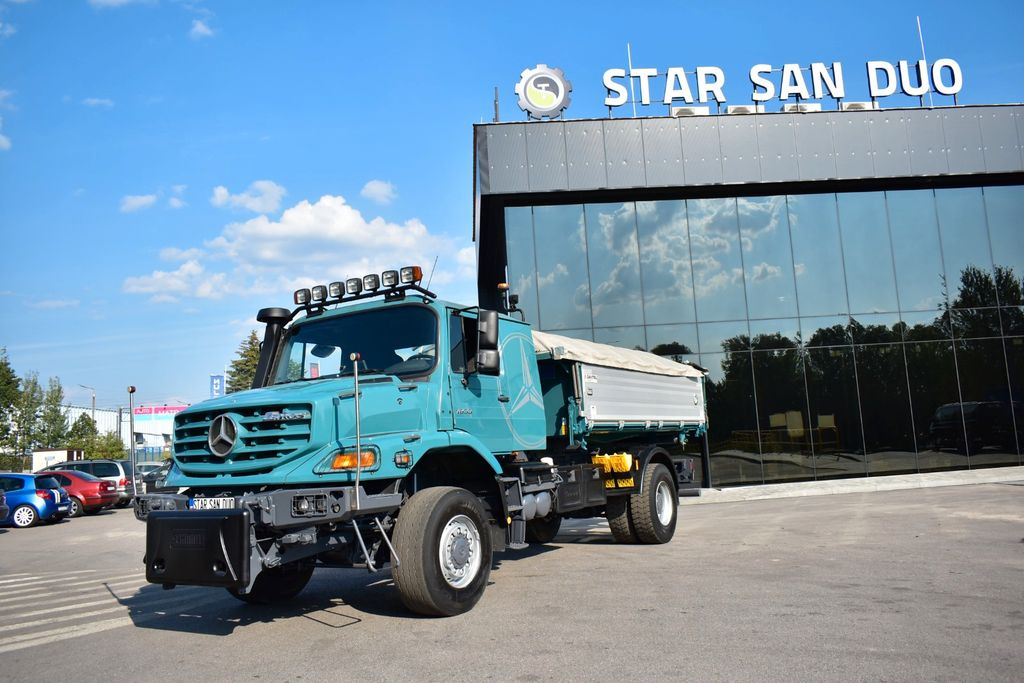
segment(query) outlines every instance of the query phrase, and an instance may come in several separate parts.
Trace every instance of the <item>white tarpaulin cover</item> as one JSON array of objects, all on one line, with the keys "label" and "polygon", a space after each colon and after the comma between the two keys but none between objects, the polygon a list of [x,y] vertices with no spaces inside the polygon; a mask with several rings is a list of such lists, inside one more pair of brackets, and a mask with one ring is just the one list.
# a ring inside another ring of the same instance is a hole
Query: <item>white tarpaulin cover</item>
[{"label": "white tarpaulin cover", "polygon": [[661,375],[699,377],[703,376],[704,372],[693,365],[674,361],[648,352],[625,349],[608,345],[537,331],[533,331],[534,346],[537,353],[549,353],[554,359],[566,359],[601,366],[625,369]]}]

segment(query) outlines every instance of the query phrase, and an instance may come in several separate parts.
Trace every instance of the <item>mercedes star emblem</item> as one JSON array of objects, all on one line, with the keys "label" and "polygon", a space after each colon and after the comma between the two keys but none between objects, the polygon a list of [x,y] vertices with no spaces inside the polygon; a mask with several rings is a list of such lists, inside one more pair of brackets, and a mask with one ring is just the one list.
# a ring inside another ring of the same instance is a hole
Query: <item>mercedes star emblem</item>
[{"label": "mercedes star emblem", "polygon": [[234,420],[227,415],[220,415],[212,420],[209,432],[208,440],[208,444],[213,455],[222,458],[226,458],[232,451],[236,443],[238,435],[238,429]]}]

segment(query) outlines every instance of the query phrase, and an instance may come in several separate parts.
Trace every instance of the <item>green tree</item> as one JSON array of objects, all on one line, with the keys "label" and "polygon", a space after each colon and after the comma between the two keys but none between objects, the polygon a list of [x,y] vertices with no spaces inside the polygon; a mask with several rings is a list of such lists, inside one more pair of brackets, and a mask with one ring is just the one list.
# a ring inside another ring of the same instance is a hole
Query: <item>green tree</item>
[{"label": "green tree", "polygon": [[48,387],[44,395],[39,423],[39,446],[46,448],[57,448],[63,445],[67,437],[69,425],[68,418],[63,406],[65,398],[64,392],[59,378],[54,377],[49,379]]},{"label": "green tree", "polygon": [[23,454],[32,449],[38,441],[39,433],[39,417],[43,402],[43,391],[38,381],[38,373],[34,371],[29,371],[22,380],[22,386],[17,399],[15,422],[16,434],[15,449],[18,454]]},{"label": "green tree", "polygon": [[84,450],[87,456],[94,450],[97,435],[97,429],[94,421],[87,413],[82,413],[71,426],[66,439],[66,444],[67,448]]},{"label": "green tree", "polygon": [[87,453],[87,458],[92,459],[122,459],[127,457],[127,450],[119,437],[113,432],[107,432],[94,438],[94,443],[92,451]]},{"label": "green tree", "polygon": [[4,348],[0,348],[0,451],[14,450],[15,446],[14,432],[13,427],[15,419],[19,395],[20,380],[16,375],[10,363]]},{"label": "green tree", "polygon": [[257,369],[260,353],[260,343],[256,331],[252,330],[246,339],[241,342],[237,354],[237,358],[231,362],[226,379],[226,392],[231,393],[250,389]]}]

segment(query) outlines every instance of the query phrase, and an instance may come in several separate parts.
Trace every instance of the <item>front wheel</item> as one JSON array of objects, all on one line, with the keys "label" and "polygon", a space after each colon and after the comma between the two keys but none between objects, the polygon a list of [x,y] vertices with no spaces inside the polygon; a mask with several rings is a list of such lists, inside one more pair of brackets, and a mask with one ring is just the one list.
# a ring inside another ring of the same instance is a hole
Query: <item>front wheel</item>
[{"label": "front wheel", "polygon": [[400,563],[391,571],[402,602],[413,612],[430,616],[451,616],[468,611],[478,602],[486,587],[492,563],[491,535],[480,501],[467,490],[454,487],[432,487],[420,491],[411,497],[399,513],[393,534],[393,544]]},{"label": "front wheel", "polygon": [[298,561],[276,567],[263,570],[257,577],[251,590],[247,593],[243,594],[235,589],[227,589],[233,596],[246,603],[263,605],[288,600],[298,595],[308,583],[314,570],[314,563]]}]

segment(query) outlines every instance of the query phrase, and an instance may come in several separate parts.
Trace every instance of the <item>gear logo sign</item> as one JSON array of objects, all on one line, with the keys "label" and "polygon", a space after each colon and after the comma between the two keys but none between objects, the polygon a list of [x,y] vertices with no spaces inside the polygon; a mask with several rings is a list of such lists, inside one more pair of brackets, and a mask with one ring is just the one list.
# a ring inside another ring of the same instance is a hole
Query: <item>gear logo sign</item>
[{"label": "gear logo sign", "polygon": [[549,67],[544,64],[538,64],[535,68],[524,70],[518,83],[515,88],[520,108],[532,118],[539,119],[557,117],[567,108],[571,101],[570,94],[572,86],[565,76],[561,69]]}]

